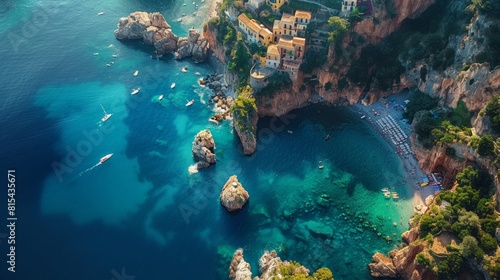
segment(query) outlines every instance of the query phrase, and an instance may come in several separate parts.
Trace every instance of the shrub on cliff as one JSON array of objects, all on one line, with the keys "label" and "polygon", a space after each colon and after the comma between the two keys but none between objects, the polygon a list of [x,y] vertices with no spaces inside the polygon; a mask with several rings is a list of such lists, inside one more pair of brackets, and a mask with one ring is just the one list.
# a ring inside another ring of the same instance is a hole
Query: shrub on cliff
[{"label": "shrub on cliff", "polygon": [[500,133],[500,95],[494,95],[492,99],[486,106],[485,112],[488,117],[490,118],[491,126],[494,131],[498,133]]},{"label": "shrub on cliff", "polygon": [[438,264],[438,273],[439,279],[457,279],[463,269],[463,259],[459,253],[451,253],[442,261]]},{"label": "shrub on cliff", "polygon": [[239,95],[235,100],[233,106],[231,107],[231,111],[235,119],[236,123],[242,131],[251,131],[254,129],[251,125],[251,120],[257,109],[255,98],[251,97],[252,90],[249,85],[245,87],[239,89]]},{"label": "shrub on cliff", "polygon": [[333,275],[330,269],[326,268],[321,268],[317,270],[317,271],[313,273],[313,277],[317,280],[334,280]]}]

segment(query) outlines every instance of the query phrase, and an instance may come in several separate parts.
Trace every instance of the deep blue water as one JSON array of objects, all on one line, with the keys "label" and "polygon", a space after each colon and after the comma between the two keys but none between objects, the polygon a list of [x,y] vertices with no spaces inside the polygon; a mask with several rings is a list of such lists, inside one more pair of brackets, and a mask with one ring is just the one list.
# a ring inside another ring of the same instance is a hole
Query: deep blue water
[{"label": "deep blue water", "polygon": [[[212,112],[208,102],[209,90],[198,87],[196,71],[206,76],[215,70],[207,64],[194,65],[190,60],[153,60],[148,56],[152,49],[137,42],[121,42],[114,39],[113,33],[119,18],[137,10],[162,12],[177,35],[185,36],[190,26],[201,27],[203,16],[178,23],[174,21],[182,13],[191,14],[195,11],[192,3],[182,6],[183,1],[44,1],[21,0],[5,2],[0,9],[0,33],[4,41],[0,48],[2,63],[0,79],[0,173],[14,168],[16,180],[16,273],[8,273],[5,259],[8,252],[5,226],[0,232],[0,279],[126,279],[126,274],[141,279],[226,279],[229,262],[227,258],[239,247],[243,248],[255,275],[258,271],[257,260],[264,250],[278,250],[283,259],[295,259],[314,270],[322,266],[330,266],[336,279],[369,279],[367,265],[374,251],[389,251],[395,244],[387,244],[382,237],[403,233],[411,208],[407,195],[399,184],[403,175],[399,161],[389,148],[357,114],[348,108],[315,106],[295,111],[280,120],[266,118],[259,120],[259,150],[253,157],[245,157],[229,123],[215,126],[207,121]],[[217,165],[190,175],[187,168],[192,165],[191,144],[196,132],[207,128],[211,130],[216,141]],[[227,213],[218,202],[219,191],[232,174],[237,175],[251,196],[248,205],[239,213]],[[330,238],[313,235],[307,228],[313,224],[324,224],[334,230]],[[397,203],[383,199],[379,188],[393,186],[403,199]],[[6,181],[0,195],[0,220],[6,223]],[[87,172],[100,158],[109,153],[115,153],[109,161]],[[102,116],[101,103],[112,116],[104,125],[99,123]],[[321,194],[331,197],[327,207],[316,204]],[[199,3],[200,14],[207,15],[209,2]],[[139,85],[142,91],[133,97],[129,93]],[[197,100],[192,107],[183,106],[190,99]],[[185,64],[190,68],[188,74],[179,71]],[[165,96],[161,104],[156,100],[161,93]],[[325,134],[331,134],[332,140],[324,141]],[[178,84],[174,90],[169,89],[172,82]],[[139,69],[137,78],[131,74]],[[96,16],[102,10],[106,15]]]}]

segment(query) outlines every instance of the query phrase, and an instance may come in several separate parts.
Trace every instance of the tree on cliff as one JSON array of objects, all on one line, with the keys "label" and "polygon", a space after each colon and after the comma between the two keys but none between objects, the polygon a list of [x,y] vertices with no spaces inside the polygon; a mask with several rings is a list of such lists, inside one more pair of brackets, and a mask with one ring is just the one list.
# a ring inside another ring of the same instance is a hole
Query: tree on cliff
[{"label": "tree on cliff", "polygon": [[229,70],[237,73],[239,77],[240,84],[245,84],[249,75],[250,67],[250,62],[251,56],[248,50],[243,43],[243,39],[242,34],[238,32],[236,44],[235,48],[231,52],[230,61],[228,67]]},{"label": "tree on cliff", "polygon": [[487,105],[485,111],[486,115],[490,118],[491,124],[492,129],[498,133],[500,133],[500,95],[494,95],[492,99]]},{"label": "tree on cliff", "polygon": [[347,30],[348,24],[346,20],[337,16],[334,16],[329,18],[328,23],[330,26],[330,31],[331,29],[330,35],[328,39],[328,41],[332,43],[339,42],[340,42],[345,34],[346,30]]},{"label": "tree on cliff", "polygon": [[237,124],[241,130],[252,130],[251,124],[251,120],[257,109],[255,98],[251,97],[252,90],[250,86],[246,85],[248,86],[238,89],[238,96],[234,102],[233,106],[231,108],[231,112],[232,112]]}]

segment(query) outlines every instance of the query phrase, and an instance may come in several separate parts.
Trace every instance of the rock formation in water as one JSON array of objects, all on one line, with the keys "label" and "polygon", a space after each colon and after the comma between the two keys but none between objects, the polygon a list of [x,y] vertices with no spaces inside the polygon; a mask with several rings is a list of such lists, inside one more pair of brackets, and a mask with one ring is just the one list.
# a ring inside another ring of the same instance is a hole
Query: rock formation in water
[{"label": "rock formation in water", "polygon": [[238,249],[234,254],[229,269],[229,278],[235,280],[252,280],[252,275],[251,271],[250,264],[245,261],[243,257],[243,251],[242,249]]},{"label": "rock formation in water", "polygon": [[161,13],[134,12],[127,17],[120,18],[117,28],[114,32],[116,38],[120,40],[137,40],[142,39],[145,44],[154,46],[158,54],[162,55],[167,53],[174,52],[175,59],[182,59],[186,57],[192,57],[195,62],[201,62],[207,59],[208,45],[208,40],[200,36],[200,33],[193,29],[189,29],[189,34],[187,38],[179,38],[173,33],[170,26]]},{"label": "rock formation in water", "polygon": [[242,209],[245,204],[249,198],[248,192],[244,189],[242,185],[238,180],[237,176],[233,175],[227,181],[222,189],[220,196],[220,200],[222,205],[230,212]]},{"label": "rock formation in water", "polygon": [[202,130],[196,135],[192,144],[192,152],[194,160],[197,162],[197,168],[205,168],[212,164],[216,164],[216,157],[214,153],[215,147],[215,143],[212,135],[209,130]]},{"label": "rock formation in water", "polygon": [[233,126],[241,142],[244,154],[249,155],[253,154],[256,150],[257,146],[257,127],[258,117],[257,113],[252,113],[250,120],[246,120],[245,122],[250,122],[243,125],[238,123],[239,116],[235,112],[233,119]]}]

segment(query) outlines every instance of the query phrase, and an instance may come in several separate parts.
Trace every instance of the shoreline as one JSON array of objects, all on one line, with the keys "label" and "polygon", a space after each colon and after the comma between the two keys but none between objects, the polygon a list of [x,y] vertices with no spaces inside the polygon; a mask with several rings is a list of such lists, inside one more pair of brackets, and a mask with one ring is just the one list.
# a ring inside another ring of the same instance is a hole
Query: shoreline
[{"label": "shoreline", "polygon": [[209,12],[209,16],[207,17],[207,21],[215,17],[218,17],[218,11],[217,6],[222,3],[222,0],[214,0],[210,3]]},{"label": "shoreline", "polygon": [[[391,116],[408,137],[404,142],[411,148],[409,137],[412,131],[411,126],[403,120],[402,115],[403,110],[399,107],[394,109],[393,105],[402,103],[407,99],[409,92],[407,91],[399,94],[388,96],[386,105],[382,103],[382,99],[379,99],[374,103],[368,106],[357,103],[353,105],[356,111],[365,116],[365,120],[369,122],[371,126],[378,135],[388,143],[392,151],[398,155],[404,172],[404,178],[402,183],[406,189],[407,193],[412,194],[413,211],[416,213],[424,213],[427,208],[424,200],[430,195],[434,195],[434,191],[432,186],[420,187],[421,177],[427,175],[420,168],[416,159],[413,154],[404,154],[398,151],[396,146],[375,121]],[[415,209],[421,206],[420,210]]]}]

